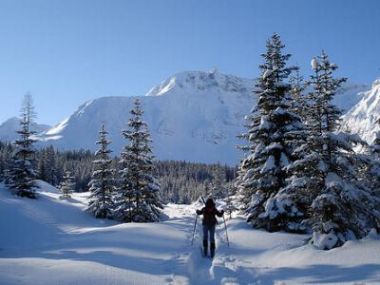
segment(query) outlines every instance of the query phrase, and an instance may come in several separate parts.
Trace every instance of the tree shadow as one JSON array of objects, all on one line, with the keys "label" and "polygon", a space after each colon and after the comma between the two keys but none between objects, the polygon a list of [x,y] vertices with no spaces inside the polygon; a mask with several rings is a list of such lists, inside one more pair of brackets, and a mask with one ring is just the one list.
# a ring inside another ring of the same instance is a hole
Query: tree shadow
[{"label": "tree shadow", "polygon": [[308,284],[338,283],[343,282],[360,282],[364,280],[372,282],[380,282],[380,264],[362,264],[362,265],[351,267],[343,267],[336,265],[315,265],[302,268],[285,267],[272,270],[268,270],[260,275],[260,284],[272,284],[276,281],[290,282],[301,278],[303,279],[316,280],[314,281],[307,281]]}]

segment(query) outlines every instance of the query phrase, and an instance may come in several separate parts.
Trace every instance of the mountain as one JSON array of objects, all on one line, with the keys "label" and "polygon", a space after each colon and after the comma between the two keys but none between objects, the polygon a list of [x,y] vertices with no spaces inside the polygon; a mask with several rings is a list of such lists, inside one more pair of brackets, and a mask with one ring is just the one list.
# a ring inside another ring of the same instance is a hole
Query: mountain
[{"label": "mountain", "polygon": [[[148,123],[153,141],[154,152],[157,158],[206,162],[218,162],[232,164],[238,163],[242,153],[235,147],[242,142],[235,137],[242,131],[244,123],[244,117],[255,103],[255,99],[252,95],[254,81],[216,72],[184,72],[175,75],[150,90],[145,96],[139,97],[145,112],[144,119]],[[126,127],[130,110],[136,97],[104,97],[87,102],[81,106],[69,117],[53,128],[44,133],[41,139],[62,149],[87,148],[92,150],[96,149],[95,143],[98,136],[98,131],[102,123],[106,124],[113,150],[118,153],[127,142],[121,137],[121,130]]]},{"label": "mountain", "polygon": [[[175,160],[182,160],[208,163],[213,162],[218,162],[236,165],[243,154],[236,146],[245,143],[235,136],[244,131],[245,117],[256,103],[256,99],[252,93],[254,86],[254,80],[241,78],[216,72],[208,72],[190,71],[176,74],[150,90],[145,96],[139,97],[145,112],[144,117],[148,124],[152,135],[154,152],[158,159]],[[121,135],[121,130],[125,128],[129,117],[129,111],[133,105],[133,101],[138,97],[104,97],[87,102],[79,107],[71,116],[44,133],[40,140],[62,149],[75,149],[82,148],[95,150],[98,131],[102,123],[106,124],[114,152],[118,154],[126,142]],[[351,107],[362,98],[356,94],[366,88],[362,85],[347,84],[339,93],[336,98],[336,103],[345,110]]]},{"label": "mountain", "polygon": [[[0,137],[2,141],[12,142],[13,141],[18,138],[19,138],[19,136],[16,131],[20,129],[20,119],[16,117],[12,117],[4,122],[0,125]],[[46,131],[52,127],[44,124],[40,124],[34,123],[32,126],[32,131],[34,131],[38,134],[39,134]]]},{"label": "mountain", "polygon": [[[254,88],[254,80],[223,74],[215,71],[209,72],[191,71],[176,74],[150,90],[145,96],[135,97],[105,97],[86,102],[82,105],[68,118],[38,136],[43,145],[51,144],[61,149],[77,149],[81,148],[95,150],[99,127],[105,122],[112,143],[111,148],[117,155],[127,142],[122,137],[121,130],[125,129],[134,100],[139,97],[145,112],[144,119],[148,123],[153,141],[154,153],[158,159],[172,160],[184,160],[196,162],[218,162],[230,164],[237,164],[244,154],[236,146],[246,143],[235,137],[244,131],[245,117],[256,103],[256,99],[252,92]],[[367,87],[362,85],[346,84],[336,97],[335,103],[343,109],[349,109],[361,99],[360,91],[366,90]]]},{"label": "mountain", "polygon": [[341,128],[346,131],[349,131],[353,133],[357,133],[365,140],[369,143],[372,143],[375,138],[375,133],[380,130],[380,125],[377,121],[379,120],[380,116],[380,79],[378,79],[373,82],[371,89],[367,91],[362,93],[362,99],[341,118],[343,119]]}]

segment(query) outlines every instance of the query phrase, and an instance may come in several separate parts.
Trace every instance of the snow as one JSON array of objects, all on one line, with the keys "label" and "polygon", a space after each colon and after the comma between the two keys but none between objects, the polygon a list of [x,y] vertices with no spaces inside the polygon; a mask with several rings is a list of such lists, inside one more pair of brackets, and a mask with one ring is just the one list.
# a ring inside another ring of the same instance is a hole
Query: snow
[{"label": "snow", "polygon": [[199,219],[194,246],[190,246],[195,218],[195,209],[202,205],[176,205],[170,204],[165,207],[165,217],[163,222],[148,224],[118,224],[113,221],[96,219],[84,211],[89,193],[74,193],[70,200],[59,200],[59,194],[54,187],[40,181],[39,199],[35,200],[23,199],[12,196],[1,184],[0,191],[0,278],[2,285],[25,284],[29,285],[74,284],[88,285],[149,284],[303,284],[352,284],[360,282],[367,284],[380,284],[380,238],[374,231],[365,239],[358,241],[349,241],[341,247],[327,251],[319,250],[306,242],[311,236],[282,233],[269,233],[259,230],[254,230],[245,222],[243,217],[235,215],[232,220],[227,221],[230,247],[227,246],[223,222],[219,223],[216,230],[217,254],[213,261],[201,257],[199,248],[201,243]]},{"label": "snow", "polygon": [[[163,160],[183,160],[199,162],[221,162],[235,165],[242,159],[243,153],[235,147],[243,142],[235,136],[244,132],[245,117],[256,104],[256,97],[253,93],[255,81],[217,72],[187,71],[175,74],[153,88],[144,96],[139,97],[145,112],[144,119],[148,124],[153,140],[153,147],[156,157]],[[73,114],[56,125],[38,136],[41,146],[51,144],[60,149],[85,149],[96,150],[96,142],[100,126],[104,123],[109,133],[109,139],[113,142],[110,146],[116,155],[126,143],[120,133],[124,129],[129,117],[128,110],[130,110],[136,97],[103,97],[83,103]],[[357,103],[362,97],[356,93],[367,89],[360,85],[354,85],[350,83],[344,86],[333,102],[341,108],[347,110]],[[15,134],[11,139],[17,138],[16,130],[20,126],[11,122],[6,122],[0,126],[0,140],[9,140],[9,134]],[[271,127],[263,123],[262,128]]]},{"label": "snow", "polygon": [[263,115],[264,116],[261,116],[259,128],[261,130],[269,130],[271,127],[271,123],[269,121],[267,116]]},{"label": "snow", "polygon": [[245,122],[244,117],[255,103],[256,99],[252,94],[254,86],[254,81],[220,73],[200,72],[193,71],[175,74],[148,92],[146,96],[134,97],[103,97],[87,102],[69,117],[40,137],[42,145],[51,144],[60,149],[85,149],[96,150],[96,142],[100,126],[104,123],[109,133],[109,138],[112,143],[109,148],[118,154],[126,143],[121,134],[130,116],[128,112],[132,107],[135,99],[140,98],[144,112],[143,120],[147,122],[152,137],[155,156],[162,160],[183,160],[199,162],[218,162],[232,164],[237,164],[242,157],[243,153],[235,147],[242,143],[236,136],[243,132]]},{"label": "snow", "polygon": [[[49,137],[52,136],[54,136],[60,133],[64,130],[68,123],[69,119],[68,117],[61,122],[52,128],[46,131],[45,135]],[[60,136],[56,136],[59,138],[60,138]]]},{"label": "snow", "polygon": [[314,232],[313,235],[314,246],[319,249],[330,249],[334,247],[338,241],[338,238],[335,233],[333,233],[323,234],[318,232]]},{"label": "snow", "polygon": [[318,68],[318,64],[319,66],[318,60],[315,58],[314,57],[311,61],[311,66],[313,70],[317,70]]},{"label": "snow", "polygon": [[272,70],[265,70],[265,71],[262,76],[263,79],[265,79],[269,77],[272,73]]},{"label": "snow", "polygon": [[380,130],[380,125],[378,122],[380,110],[380,88],[379,79],[374,81],[371,89],[363,93],[362,99],[353,107],[342,117],[343,120],[341,129],[353,133],[359,134],[362,139],[369,143],[372,143],[376,137],[376,132]]},{"label": "snow", "polygon": [[280,166],[283,167],[287,167],[289,164],[289,160],[285,153],[282,152],[281,155],[280,162]]},{"label": "snow", "polygon": [[267,173],[274,169],[275,167],[275,159],[273,155],[270,155],[267,159],[262,168],[260,172],[261,173]]}]

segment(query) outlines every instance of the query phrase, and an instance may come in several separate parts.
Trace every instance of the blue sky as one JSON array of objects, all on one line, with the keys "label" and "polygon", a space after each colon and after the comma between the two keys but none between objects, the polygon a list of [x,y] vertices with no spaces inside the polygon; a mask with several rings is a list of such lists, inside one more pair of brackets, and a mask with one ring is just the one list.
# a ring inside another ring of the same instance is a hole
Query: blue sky
[{"label": "blue sky", "polygon": [[39,123],[54,124],[71,114],[84,101],[103,96],[120,96],[143,95],[152,87],[173,74],[185,70],[209,70],[216,67],[220,72],[251,78],[258,76],[258,65],[261,61],[260,55],[265,49],[265,40],[274,32],[278,32],[287,46],[286,50],[293,54],[292,62],[300,65],[302,74],[309,74],[310,59],[325,49],[333,61],[340,66],[339,75],[343,75],[358,83],[369,83],[380,76],[380,1],[376,0],[215,0],[108,0],[0,0],[0,122],[10,117],[18,114],[24,93],[29,92],[33,95]]}]

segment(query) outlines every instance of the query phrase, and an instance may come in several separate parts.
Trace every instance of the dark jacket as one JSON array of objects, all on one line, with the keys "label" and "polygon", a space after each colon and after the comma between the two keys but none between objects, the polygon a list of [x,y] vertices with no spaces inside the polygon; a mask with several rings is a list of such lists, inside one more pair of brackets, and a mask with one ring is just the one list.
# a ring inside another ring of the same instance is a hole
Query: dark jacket
[{"label": "dark jacket", "polygon": [[200,210],[196,210],[196,213],[199,215],[203,215],[203,220],[202,224],[208,226],[214,226],[217,224],[217,220],[215,216],[222,217],[224,213],[224,211],[219,211],[217,210],[213,201],[213,200],[208,199],[206,203],[206,206],[204,207]]}]

